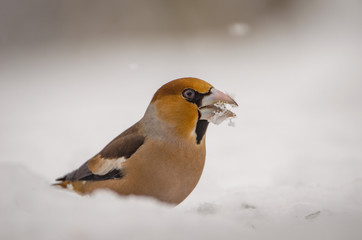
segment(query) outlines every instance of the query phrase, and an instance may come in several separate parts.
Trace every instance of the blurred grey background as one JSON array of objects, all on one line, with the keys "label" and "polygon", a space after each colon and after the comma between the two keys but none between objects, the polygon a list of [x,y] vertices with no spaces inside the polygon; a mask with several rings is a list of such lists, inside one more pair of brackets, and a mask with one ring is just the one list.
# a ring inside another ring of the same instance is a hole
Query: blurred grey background
[{"label": "blurred grey background", "polygon": [[330,186],[349,183],[362,178],[362,97],[361,93],[362,81],[362,2],[358,0],[310,0],[306,1],[290,0],[132,0],[75,0],[0,0],[0,132],[0,160],[25,165],[50,181],[81,164],[102,148],[106,143],[141,117],[153,94],[163,83],[176,78],[187,76],[199,77],[234,95],[240,105],[235,129],[224,125],[210,127],[207,140],[208,154],[207,166],[198,191],[214,195],[217,186],[231,188],[245,185],[292,184],[319,184]]},{"label": "blurred grey background", "polygon": [[246,22],[250,24],[256,24],[268,15],[275,14],[285,14],[294,1],[282,0],[227,0],[223,1],[213,0],[205,0],[187,1],[175,0],[170,1],[164,0],[142,0],[138,1],[124,0],[119,1],[113,0],[98,1],[94,0],[81,0],[73,1],[69,0],[59,1],[34,0],[24,1],[1,0],[0,20],[1,40],[3,46],[12,45],[40,45],[50,43],[61,43],[65,41],[80,42],[85,42],[108,39],[116,41],[135,38],[142,38],[146,36],[167,37],[172,35],[182,37],[193,37],[204,34],[224,34],[229,25],[235,22]]}]

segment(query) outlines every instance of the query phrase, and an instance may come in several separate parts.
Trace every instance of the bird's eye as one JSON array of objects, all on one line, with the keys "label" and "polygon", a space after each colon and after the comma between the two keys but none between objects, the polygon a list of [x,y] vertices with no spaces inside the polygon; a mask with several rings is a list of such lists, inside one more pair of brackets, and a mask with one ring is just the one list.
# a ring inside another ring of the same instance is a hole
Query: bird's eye
[{"label": "bird's eye", "polygon": [[191,89],[187,89],[183,91],[183,95],[185,98],[190,100],[194,98],[195,96],[195,91]]}]

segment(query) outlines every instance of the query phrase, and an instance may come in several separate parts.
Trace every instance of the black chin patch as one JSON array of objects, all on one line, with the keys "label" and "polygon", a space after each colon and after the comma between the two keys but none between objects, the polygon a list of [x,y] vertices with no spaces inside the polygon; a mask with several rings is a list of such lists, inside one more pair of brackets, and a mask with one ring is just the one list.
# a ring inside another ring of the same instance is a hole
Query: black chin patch
[{"label": "black chin patch", "polygon": [[200,144],[201,141],[206,132],[209,122],[206,120],[198,120],[195,131],[196,133],[196,138],[197,144]]}]

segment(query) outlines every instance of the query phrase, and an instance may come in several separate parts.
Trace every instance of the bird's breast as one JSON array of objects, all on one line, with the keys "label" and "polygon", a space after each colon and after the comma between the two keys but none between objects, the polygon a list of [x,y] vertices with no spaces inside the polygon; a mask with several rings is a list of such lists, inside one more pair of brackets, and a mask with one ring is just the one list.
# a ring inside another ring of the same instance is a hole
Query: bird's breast
[{"label": "bird's breast", "polygon": [[176,144],[162,142],[155,140],[148,140],[145,145],[147,148],[141,147],[134,155],[132,161],[127,161],[127,165],[125,165],[126,175],[129,181],[134,183],[134,194],[149,195],[168,202],[177,204],[181,202],[190,194],[197,184],[201,176],[205,161],[205,145],[203,141],[201,144],[189,143],[188,142]]}]

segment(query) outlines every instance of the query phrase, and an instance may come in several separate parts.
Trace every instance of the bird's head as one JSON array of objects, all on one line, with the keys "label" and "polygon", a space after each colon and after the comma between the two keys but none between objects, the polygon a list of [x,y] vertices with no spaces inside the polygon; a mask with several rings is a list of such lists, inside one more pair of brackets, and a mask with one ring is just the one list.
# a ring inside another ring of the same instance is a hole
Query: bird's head
[{"label": "bird's head", "polygon": [[212,122],[217,124],[230,117],[234,117],[236,115],[225,108],[225,104],[229,104],[232,106],[237,106],[237,104],[231,97],[216,89],[210,84],[202,80],[195,78],[181,78],[169,82],[162,86],[155,94],[151,102],[156,108],[158,118],[170,124],[177,133],[185,137],[196,137],[198,143],[202,140],[209,122]]}]

